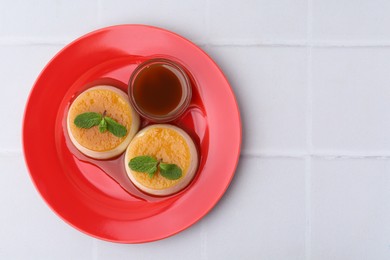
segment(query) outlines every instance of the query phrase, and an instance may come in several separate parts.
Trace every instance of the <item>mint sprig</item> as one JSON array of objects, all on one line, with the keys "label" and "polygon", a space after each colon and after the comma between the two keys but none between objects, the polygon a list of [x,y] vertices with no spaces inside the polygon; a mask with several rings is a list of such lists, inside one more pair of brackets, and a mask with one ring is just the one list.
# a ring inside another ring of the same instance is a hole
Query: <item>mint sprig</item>
[{"label": "mint sprig", "polygon": [[107,116],[102,119],[105,120],[107,124],[107,130],[113,134],[118,137],[122,137],[126,135],[127,131],[126,127],[125,127],[117,122],[113,119]]},{"label": "mint sprig", "polygon": [[179,168],[176,164],[172,164],[160,163],[160,172],[162,176],[168,179],[173,180],[179,179],[182,175],[182,171],[180,167]]},{"label": "mint sprig", "polygon": [[163,177],[168,179],[171,180],[175,180],[179,179],[182,175],[182,171],[180,167],[175,164],[170,164],[164,163],[150,156],[139,156],[132,158],[128,164],[131,170],[139,172],[143,172],[148,174],[151,179],[155,174],[156,173],[158,168],[160,169],[160,173]]},{"label": "mint sprig", "polygon": [[102,120],[102,115],[98,113],[92,112],[87,112],[77,116],[74,120],[75,125],[80,128],[83,128],[88,129],[99,124]]},{"label": "mint sprig", "polygon": [[102,119],[99,124],[99,130],[101,133],[105,133],[103,132],[107,131],[107,121],[104,119]]},{"label": "mint sprig", "polygon": [[147,174],[151,177],[153,177],[153,176],[157,170],[158,161],[154,158],[149,156],[139,156],[130,160],[129,165],[130,168],[135,171],[149,173]]},{"label": "mint sprig", "polygon": [[110,117],[106,116],[106,111],[105,111],[101,114],[94,112],[89,112],[83,113],[79,115],[74,119],[74,123],[77,127],[81,128],[88,129],[94,126],[99,126],[99,131],[102,133],[106,132],[107,130],[117,137],[122,137],[126,136],[127,132],[127,131],[126,127],[120,124],[116,121]]}]

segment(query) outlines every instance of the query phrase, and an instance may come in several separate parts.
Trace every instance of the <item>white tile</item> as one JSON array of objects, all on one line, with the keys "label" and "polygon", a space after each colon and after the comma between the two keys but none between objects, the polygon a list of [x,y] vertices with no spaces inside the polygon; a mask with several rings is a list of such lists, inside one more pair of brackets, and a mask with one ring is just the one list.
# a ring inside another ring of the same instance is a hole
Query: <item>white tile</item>
[{"label": "white tile", "polygon": [[255,153],[267,151],[273,152],[300,151],[305,149],[305,140],[306,128],[305,124],[306,94],[306,65],[307,60],[305,48],[253,47],[249,48],[241,47],[210,47],[206,49],[224,71],[237,97],[243,124],[243,152]]},{"label": "white tile", "polygon": [[359,41],[371,41],[371,42],[384,40],[386,41],[390,40],[390,32],[388,26],[390,23],[390,1],[384,0],[360,0],[356,1],[344,0],[329,0],[325,1],[319,0],[312,0],[313,13],[312,34],[314,40],[337,40],[354,42]]},{"label": "white tile", "polygon": [[339,260],[352,259],[356,260],[371,259],[382,260],[390,259],[390,205],[389,201],[390,195],[390,161],[370,159],[352,160],[318,160],[312,161],[312,207],[311,219],[312,227],[311,231],[312,259],[318,260],[327,259]]},{"label": "white tile", "polygon": [[118,24],[145,24],[164,28],[170,30],[198,43],[204,42],[207,30],[207,27],[205,23],[205,0],[178,1],[174,0],[157,1],[147,0],[142,1],[136,0],[101,0],[99,12],[99,25],[104,26]]},{"label": "white tile", "polygon": [[69,1],[63,0],[41,0],[35,1],[7,0],[0,3],[0,36],[21,38],[25,37],[30,38],[55,39],[60,38],[63,40],[70,41],[92,30],[97,29],[97,5],[95,0],[86,0],[80,1],[76,4],[69,4]]},{"label": "white tile", "polygon": [[242,158],[232,183],[227,192],[214,210],[205,217],[206,229],[206,250],[208,259],[304,259],[305,223],[305,165],[303,160],[285,159],[272,159]]},{"label": "white tile", "polygon": [[189,228],[171,237],[161,240],[153,242],[141,244],[118,244],[97,240],[95,242],[95,247],[96,260],[113,259],[140,259],[144,260],[161,259],[173,260],[176,259],[197,260],[201,259],[201,233],[202,228],[200,222]]},{"label": "white tile", "polygon": [[306,23],[307,13],[307,4],[306,0],[281,0],[277,1],[259,0],[242,1],[226,0],[210,1],[209,19],[210,21],[210,38],[212,42],[253,42],[289,40],[306,40],[307,25]]},{"label": "white tile", "polygon": [[314,149],[323,150],[339,150],[374,152],[390,151],[390,94],[388,82],[390,82],[390,48],[334,48],[326,49],[313,49],[313,138]]},{"label": "white tile", "polygon": [[5,116],[7,120],[7,127],[2,128],[3,133],[0,137],[0,150],[21,150],[21,140],[22,122],[23,114],[29,93],[32,88],[34,83],[40,72],[48,62],[62,46],[43,46],[35,45],[31,46],[23,45],[17,46],[5,45],[0,45],[0,69],[5,77],[2,77],[2,84],[0,87],[2,94],[2,102],[0,102],[0,111],[6,112]]},{"label": "white tile", "polygon": [[65,223],[56,216],[43,201],[34,188],[33,184],[27,172],[22,155],[9,155],[0,157],[0,161],[2,181],[0,183],[0,242],[0,259],[92,259],[92,239],[89,237],[77,231]]}]

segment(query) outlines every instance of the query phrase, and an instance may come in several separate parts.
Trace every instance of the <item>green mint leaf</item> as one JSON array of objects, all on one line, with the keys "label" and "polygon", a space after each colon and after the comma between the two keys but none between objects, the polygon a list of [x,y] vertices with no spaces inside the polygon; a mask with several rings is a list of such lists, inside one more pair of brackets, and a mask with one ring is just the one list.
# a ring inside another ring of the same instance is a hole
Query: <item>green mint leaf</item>
[{"label": "green mint leaf", "polygon": [[164,177],[171,180],[175,180],[179,179],[182,175],[182,170],[175,164],[171,164],[161,163],[159,164],[160,168],[160,174]]},{"label": "green mint leaf", "polygon": [[149,168],[151,169],[147,171],[147,175],[148,174],[150,178],[154,178],[153,177],[157,171],[157,165],[155,166],[151,168]]},{"label": "green mint leaf", "polygon": [[104,117],[99,124],[99,130],[102,134],[103,133],[107,131],[107,123]]},{"label": "green mint leaf", "polygon": [[151,177],[153,177],[157,170],[158,161],[154,158],[150,156],[138,156],[133,158],[132,158],[128,164],[131,170],[139,172],[143,172],[148,174]]},{"label": "green mint leaf", "polygon": [[102,118],[101,114],[93,112],[87,112],[79,115],[74,119],[74,123],[77,127],[81,128],[85,128],[87,129],[97,125],[101,122]]},{"label": "green mint leaf", "polygon": [[107,130],[113,134],[118,137],[124,137],[127,133],[127,128],[117,122],[113,119],[109,117],[104,117],[104,118],[107,123]]}]

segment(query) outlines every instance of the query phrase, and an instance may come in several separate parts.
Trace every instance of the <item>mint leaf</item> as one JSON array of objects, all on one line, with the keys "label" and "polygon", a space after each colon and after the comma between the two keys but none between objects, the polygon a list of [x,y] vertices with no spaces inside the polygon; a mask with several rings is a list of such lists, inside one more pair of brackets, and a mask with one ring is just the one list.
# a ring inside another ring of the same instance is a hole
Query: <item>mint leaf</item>
[{"label": "mint leaf", "polygon": [[157,171],[157,165],[155,166],[151,168],[149,168],[151,169],[147,171],[147,173],[151,179]]},{"label": "mint leaf", "polygon": [[175,180],[179,179],[182,175],[182,170],[175,164],[171,164],[161,163],[159,164],[160,168],[160,174],[164,177],[171,180]]},{"label": "mint leaf", "polygon": [[179,179],[182,175],[182,171],[180,167],[179,167],[175,164],[171,164],[163,163],[150,156],[140,156],[132,158],[128,164],[131,170],[139,172],[147,173],[151,179],[154,176],[157,171],[158,165],[160,169],[160,174],[165,178],[169,179],[170,180],[175,180]]},{"label": "mint leaf", "polygon": [[113,119],[109,117],[105,116],[104,118],[107,123],[107,130],[113,134],[118,137],[124,137],[127,133],[127,128],[117,122]]},{"label": "mint leaf", "polygon": [[127,132],[127,131],[126,127],[118,123],[118,122],[111,118],[106,116],[106,110],[105,110],[102,115],[98,113],[92,112],[87,112],[79,115],[74,119],[74,123],[77,127],[81,128],[85,128],[88,129],[94,126],[99,126],[99,131],[102,133],[106,132],[107,130],[113,134],[118,137],[122,137],[126,136]]},{"label": "mint leaf", "polygon": [[148,174],[151,177],[153,177],[157,170],[158,161],[154,158],[150,156],[138,156],[133,158],[132,158],[128,164],[131,170],[139,172],[143,172]]},{"label": "mint leaf", "polygon": [[101,114],[93,112],[87,112],[76,116],[75,120],[74,118],[74,123],[77,127],[81,128],[85,128],[87,129],[97,125],[101,122],[102,118]]},{"label": "mint leaf", "polygon": [[107,123],[104,117],[99,124],[99,130],[102,134],[103,133],[107,131]]}]

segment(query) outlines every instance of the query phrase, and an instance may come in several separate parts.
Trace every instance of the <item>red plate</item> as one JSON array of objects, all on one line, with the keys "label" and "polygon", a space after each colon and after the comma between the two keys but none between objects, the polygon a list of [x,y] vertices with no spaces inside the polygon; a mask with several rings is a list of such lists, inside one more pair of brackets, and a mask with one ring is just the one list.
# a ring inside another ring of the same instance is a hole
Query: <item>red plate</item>
[{"label": "red plate", "polygon": [[[221,71],[211,58],[195,45],[177,34],[158,28],[140,25],[122,25],[106,28],[87,34],[67,46],[52,59],[39,76],[32,90],[26,107],[23,128],[23,140],[25,157],[33,182],[49,206],[66,222],[89,235],[109,241],[125,243],[138,243],[161,239],[182,231],[203,217],[219,200],[227,188],[233,176],[239,158],[241,141],[241,126],[238,106],[228,82]],[[63,124],[67,108],[73,97],[88,87],[101,83],[109,83],[125,90],[131,73],[138,64],[147,59],[156,57],[163,57],[175,60],[184,66],[192,76],[194,97],[188,111],[180,118],[172,123],[185,129],[193,138],[199,149],[200,163],[196,177],[186,189],[175,195],[160,198],[147,195],[128,185],[115,174],[123,170],[124,164],[118,159],[102,162],[87,159],[77,152],[68,140]]]}]

